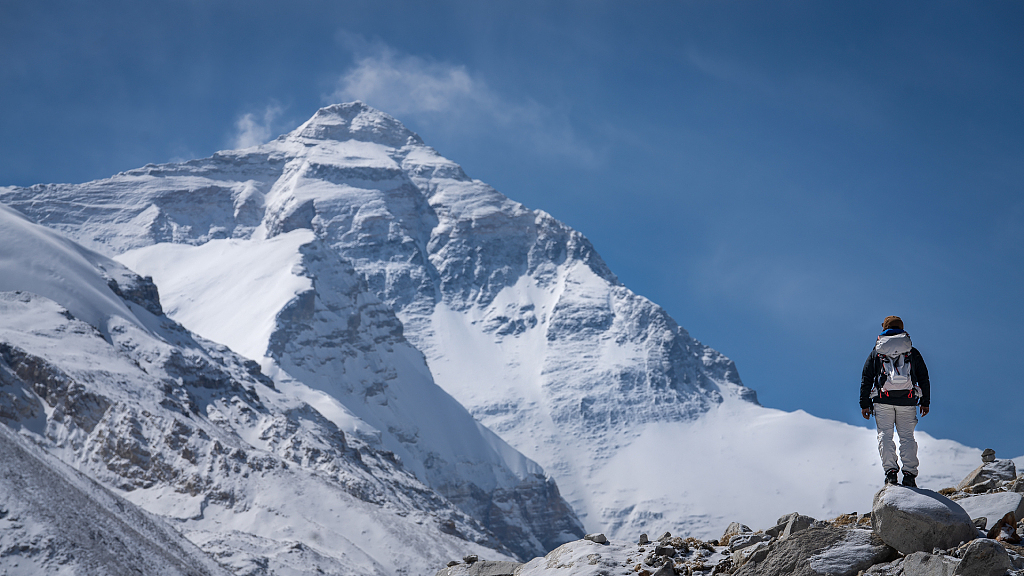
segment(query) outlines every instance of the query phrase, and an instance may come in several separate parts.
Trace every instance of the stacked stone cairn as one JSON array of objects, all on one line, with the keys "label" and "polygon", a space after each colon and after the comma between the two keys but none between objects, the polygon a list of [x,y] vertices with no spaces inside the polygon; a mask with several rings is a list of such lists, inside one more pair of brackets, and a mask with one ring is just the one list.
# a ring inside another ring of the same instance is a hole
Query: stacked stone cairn
[{"label": "stacked stone cairn", "polygon": [[982,464],[956,486],[935,492],[921,488],[885,485],[874,497],[870,514],[847,513],[830,520],[819,520],[797,513],[781,516],[773,527],[757,531],[734,521],[719,540],[704,541],[665,533],[653,540],[643,533],[636,543],[610,541],[602,534],[588,534],[583,540],[567,543],[541,558],[525,563],[480,561],[474,557],[452,562],[436,576],[680,576],[1024,576],[1024,474],[1018,475],[1012,460],[997,460],[991,448],[982,453]]}]

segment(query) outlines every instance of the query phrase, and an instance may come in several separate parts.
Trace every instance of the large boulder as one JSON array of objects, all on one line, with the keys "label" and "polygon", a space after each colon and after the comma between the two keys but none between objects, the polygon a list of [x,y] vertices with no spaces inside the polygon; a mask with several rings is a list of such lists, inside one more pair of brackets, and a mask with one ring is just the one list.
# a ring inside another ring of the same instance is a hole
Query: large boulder
[{"label": "large boulder", "polygon": [[916,552],[907,556],[903,563],[903,576],[953,576],[954,572],[961,561],[955,557],[939,554],[935,555],[924,552]]},{"label": "large boulder", "polygon": [[794,512],[781,517],[777,521],[777,525],[774,527],[765,531],[769,536],[784,539],[793,534],[808,528],[816,522],[814,518]]},{"label": "large boulder", "polygon": [[1015,479],[1017,473],[1013,460],[994,460],[996,461],[984,463],[974,470],[957,485],[957,490],[962,490],[981,483],[993,480],[1000,481],[1011,481]]},{"label": "large boulder", "polygon": [[1024,519],[1024,495],[1014,492],[998,492],[964,498],[956,502],[973,518],[985,517],[988,521],[983,529],[987,530],[1009,512],[1013,512],[1016,519]]},{"label": "large boulder", "polygon": [[470,563],[461,563],[441,569],[435,576],[512,576],[517,568],[523,564],[515,562],[497,561],[491,561],[483,560]]},{"label": "large boulder", "polygon": [[924,489],[890,485],[877,492],[874,498],[871,518],[873,529],[885,543],[905,554],[921,551],[931,552],[935,548],[946,549],[977,538],[978,532],[967,512],[955,502],[935,492]]},{"label": "large boulder", "polygon": [[[618,541],[611,541],[606,544],[600,544],[587,540],[577,540],[562,545],[544,556],[535,558],[521,566],[515,576],[592,576],[599,573],[614,574],[622,574],[627,570],[624,566],[627,558],[637,562],[638,550],[637,545]],[[656,572],[653,566],[648,572]],[[671,563],[667,563],[670,571],[672,569]]]},{"label": "large boulder", "polygon": [[852,529],[825,526],[809,528],[791,535],[787,539],[776,541],[763,559],[752,559],[738,569],[734,576],[852,576],[876,564],[893,560],[897,555],[896,550],[886,544],[876,535],[870,531],[857,528]]},{"label": "large boulder", "polygon": [[1005,549],[1000,543],[993,540],[983,538],[971,542],[962,550],[960,563],[954,572],[954,576],[1000,576],[1006,573],[1012,566],[1010,559]]}]

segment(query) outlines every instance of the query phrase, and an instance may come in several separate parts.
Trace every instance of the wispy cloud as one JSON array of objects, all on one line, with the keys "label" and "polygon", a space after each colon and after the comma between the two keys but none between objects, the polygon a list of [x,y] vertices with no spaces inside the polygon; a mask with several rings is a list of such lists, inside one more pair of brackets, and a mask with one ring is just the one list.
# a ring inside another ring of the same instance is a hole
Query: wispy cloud
[{"label": "wispy cloud", "polygon": [[585,164],[596,163],[596,153],[576,135],[567,116],[531,100],[516,101],[496,92],[481,78],[462,65],[401,53],[380,42],[368,42],[357,36],[343,35],[343,40],[356,55],[354,65],[341,75],[333,92],[324,99],[333,102],[361,100],[404,121],[442,131],[470,135],[493,130],[500,130],[527,143],[539,153],[555,155]]},{"label": "wispy cloud", "polygon": [[273,136],[272,127],[273,122],[279,117],[283,110],[279,105],[272,103],[265,108],[261,116],[251,113],[244,114],[235,123],[236,130],[232,140],[233,147],[237,149],[246,148],[266,143]]}]

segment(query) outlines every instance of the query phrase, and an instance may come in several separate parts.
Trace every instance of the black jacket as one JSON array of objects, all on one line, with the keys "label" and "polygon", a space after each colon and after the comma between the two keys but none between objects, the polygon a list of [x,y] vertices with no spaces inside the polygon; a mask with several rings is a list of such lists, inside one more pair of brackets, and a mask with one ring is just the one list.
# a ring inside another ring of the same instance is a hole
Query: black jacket
[{"label": "black jacket", "polygon": [[911,406],[919,404],[926,407],[930,405],[930,384],[927,368],[922,356],[916,348],[912,348],[910,353],[912,381],[920,387],[922,392],[920,399],[915,396],[909,397],[907,393],[891,393],[887,397],[884,393],[877,397],[871,399],[871,388],[876,387],[880,391],[885,382],[886,378],[881,362],[873,350],[864,365],[860,390],[860,405],[862,409],[872,407],[872,401],[882,404]]}]

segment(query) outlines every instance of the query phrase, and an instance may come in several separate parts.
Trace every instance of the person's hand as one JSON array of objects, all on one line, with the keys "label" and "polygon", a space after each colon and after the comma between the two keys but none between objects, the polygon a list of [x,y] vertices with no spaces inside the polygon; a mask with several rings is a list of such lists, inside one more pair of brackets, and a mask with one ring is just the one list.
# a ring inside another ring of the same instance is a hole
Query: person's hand
[{"label": "person's hand", "polygon": [[871,413],[872,412],[871,408],[863,408],[862,411],[862,416],[866,419],[870,419]]},{"label": "person's hand", "polygon": [[928,414],[929,412],[929,406],[925,406],[924,405],[920,406],[920,412],[922,417]]}]

